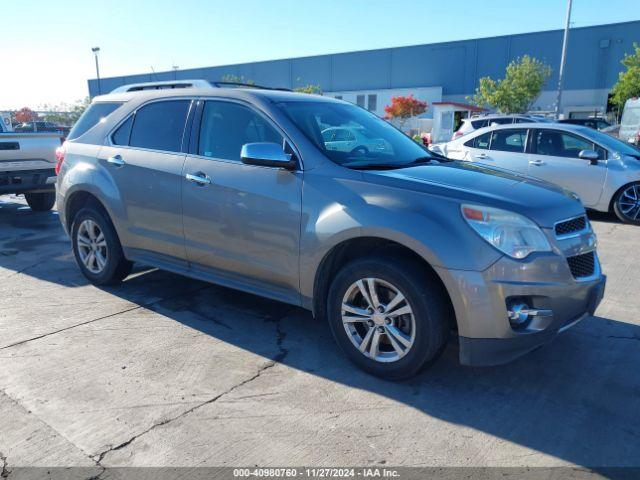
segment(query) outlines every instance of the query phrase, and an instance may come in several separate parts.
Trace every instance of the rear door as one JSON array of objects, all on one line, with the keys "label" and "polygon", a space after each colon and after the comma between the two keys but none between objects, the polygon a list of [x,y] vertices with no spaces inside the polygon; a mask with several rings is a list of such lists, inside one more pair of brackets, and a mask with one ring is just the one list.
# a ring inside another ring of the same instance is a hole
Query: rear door
[{"label": "rear door", "polygon": [[527,174],[528,168],[528,159],[525,149],[528,131],[527,129],[514,128],[512,129],[501,129],[488,132],[467,141],[464,145],[468,148],[467,159],[476,162],[501,168],[517,172],[523,174]]},{"label": "rear door", "polygon": [[183,164],[186,156],[183,152],[183,143],[186,143],[185,128],[191,103],[191,99],[168,99],[145,104],[139,108],[118,127],[110,139],[110,145],[101,148],[99,159],[104,174],[109,176],[117,191],[113,192],[123,209],[120,221],[125,230],[123,243],[128,248],[137,250],[136,255],[161,257],[165,261],[186,265],[180,196]]},{"label": "rear door", "polygon": [[[530,175],[559,185],[578,194],[584,205],[588,207],[596,205],[601,195],[605,180],[607,167],[606,150],[595,144],[590,140],[577,134],[555,129],[547,128],[532,131],[530,164],[529,173]],[[598,152],[600,157],[597,163],[593,164],[588,160],[578,158],[581,150],[594,150]]]}]

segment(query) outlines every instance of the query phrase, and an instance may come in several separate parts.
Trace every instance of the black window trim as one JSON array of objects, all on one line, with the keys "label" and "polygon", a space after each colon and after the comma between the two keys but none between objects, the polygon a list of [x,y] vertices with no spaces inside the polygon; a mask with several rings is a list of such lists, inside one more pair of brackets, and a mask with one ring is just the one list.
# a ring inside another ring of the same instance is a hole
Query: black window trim
[{"label": "black window trim", "polygon": [[[594,141],[588,138],[576,133],[572,132],[568,130],[560,129],[552,127],[537,127],[534,129],[532,129],[531,136],[531,141],[529,147],[529,153],[536,155],[547,156],[550,155],[540,154],[533,151],[533,139],[538,131],[550,130],[562,133],[576,137],[586,141],[603,150],[605,154],[604,158],[598,161],[607,161],[609,154],[609,149]],[[561,157],[564,158],[585,161],[584,159],[569,157]]]},{"label": "black window trim", "polygon": [[[145,151],[169,154],[184,154],[188,153],[187,149],[188,143],[187,133],[192,119],[194,107],[194,102],[195,98],[191,97],[163,97],[150,100],[139,105],[131,112],[118,122],[111,130],[107,136],[108,141],[107,145],[116,148],[125,148],[140,151]],[[182,133],[181,144],[181,148],[179,152],[139,147],[130,146],[131,133],[135,124],[135,117],[138,111],[148,105],[161,102],[166,102],[169,101],[185,101],[190,102]],[[127,145],[118,145],[113,142],[113,136],[116,132],[130,117],[133,120],[127,143]]]},{"label": "black window trim", "polygon": [[[293,141],[271,116],[251,103],[239,99],[228,97],[208,96],[206,97],[196,97],[197,107],[192,123],[190,141],[188,146],[187,153],[190,157],[235,164],[236,165],[243,163],[240,161],[214,157],[203,156],[198,154],[200,132],[201,128],[205,102],[210,101],[214,101],[232,103],[246,107],[260,116],[280,134],[289,145],[293,151],[296,159],[296,168],[291,172],[304,171],[304,164],[299,150]],[[251,167],[275,169],[273,167],[264,167],[256,165],[250,165],[242,164]]]}]

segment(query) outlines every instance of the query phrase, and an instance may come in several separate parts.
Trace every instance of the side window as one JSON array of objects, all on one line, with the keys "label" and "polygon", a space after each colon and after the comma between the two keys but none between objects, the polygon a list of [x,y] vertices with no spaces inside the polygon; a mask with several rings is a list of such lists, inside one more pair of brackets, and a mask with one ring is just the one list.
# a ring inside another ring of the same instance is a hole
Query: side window
[{"label": "side window", "polygon": [[322,132],[323,141],[325,142],[329,142],[333,140],[334,135],[335,131],[331,129],[327,129],[323,131]]},{"label": "side window", "polygon": [[512,124],[514,120],[512,117],[498,117],[500,118],[496,118],[490,119],[489,124],[491,125],[496,124],[500,125],[505,124]]},{"label": "side window", "polygon": [[240,154],[242,146],[247,143],[260,142],[267,142],[283,144],[283,137],[260,115],[248,107],[231,102],[213,101],[206,101],[204,108],[199,139],[198,154],[203,156],[229,160],[240,161]]},{"label": "side window", "polygon": [[130,137],[130,146],[172,152],[180,152],[184,129],[190,102],[189,100],[172,100],[152,103],[144,106],[136,112]]},{"label": "side window", "polygon": [[133,122],[133,115],[132,115],[123,123],[122,123],[112,136],[112,143],[116,145],[125,146],[129,145],[129,140],[132,126]]},{"label": "side window", "polygon": [[475,130],[488,126],[488,120],[484,119],[486,120],[475,120],[471,122],[472,125]]},{"label": "side window", "polygon": [[503,130],[494,130],[491,145],[491,150],[503,151],[519,153],[523,153],[525,148],[526,139],[527,133],[527,129],[507,129]]},{"label": "side window", "polygon": [[335,131],[335,136],[334,141],[349,141],[354,139],[354,138],[350,131],[345,129],[339,129]]},{"label": "side window", "polygon": [[575,135],[555,130],[550,130],[538,130],[534,138],[533,144],[534,152],[540,155],[556,156],[568,158],[579,158],[579,154],[581,150],[595,150],[599,153],[600,159],[606,158],[606,151],[589,140]]},{"label": "side window", "polygon": [[467,141],[464,145],[468,147],[480,149],[488,149],[490,144],[491,132],[488,132],[471,139]]}]

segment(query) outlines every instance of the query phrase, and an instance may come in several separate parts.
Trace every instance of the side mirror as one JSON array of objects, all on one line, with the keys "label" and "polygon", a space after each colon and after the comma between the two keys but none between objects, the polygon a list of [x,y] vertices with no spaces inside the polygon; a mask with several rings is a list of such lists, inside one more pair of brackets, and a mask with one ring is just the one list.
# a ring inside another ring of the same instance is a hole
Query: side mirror
[{"label": "side mirror", "polygon": [[589,160],[592,165],[594,165],[598,163],[599,155],[596,151],[592,150],[581,150],[579,153],[579,157],[580,159]]},{"label": "side mirror", "polygon": [[282,145],[276,143],[262,142],[250,143],[242,145],[241,154],[241,161],[245,164],[281,168],[291,170],[295,168],[296,163],[292,155],[284,152]]}]

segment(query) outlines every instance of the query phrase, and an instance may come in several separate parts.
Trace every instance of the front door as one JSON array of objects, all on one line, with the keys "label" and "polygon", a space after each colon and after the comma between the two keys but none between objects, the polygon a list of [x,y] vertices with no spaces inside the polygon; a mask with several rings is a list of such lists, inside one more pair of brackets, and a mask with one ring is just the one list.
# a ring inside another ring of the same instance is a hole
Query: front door
[{"label": "front door", "polygon": [[[223,283],[294,303],[299,302],[299,249],[302,187],[302,172],[242,164],[240,157],[241,145],[254,142],[272,142],[283,144],[283,136],[271,122],[259,112],[241,103],[221,100],[205,101],[197,128],[199,133],[193,153],[187,156],[182,183],[183,220],[187,254],[191,268],[197,273],[212,276]],[[194,181],[194,176],[202,181]]]},{"label": "front door", "polygon": [[[596,206],[602,193],[607,168],[606,151],[589,140],[576,134],[549,128],[535,130],[532,137],[529,170],[530,175],[559,185],[577,194],[586,207]],[[599,153],[600,159],[595,165],[588,160],[578,158],[581,150],[594,150]]]},{"label": "front door", "polygon": [[113,185],[116,190],[108,192],[119,200],[113,204],[122,206],[122,212],[116,212],[120,228],[121,241],[126,248],[138,250],[133,255],[151,255],[163,257],[165,261],[185,262],[186,266],[180,199],[183,166],[186,154],[182,152],[183,136],[191,100],[166,100],[153,102],[141,107],[123,123],[110,138],[110,145],[103,146],[99,155],[99,161],[104,168],[95,174],[109,175],[110,179],[104,179],[104,185]]}]

